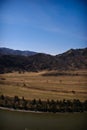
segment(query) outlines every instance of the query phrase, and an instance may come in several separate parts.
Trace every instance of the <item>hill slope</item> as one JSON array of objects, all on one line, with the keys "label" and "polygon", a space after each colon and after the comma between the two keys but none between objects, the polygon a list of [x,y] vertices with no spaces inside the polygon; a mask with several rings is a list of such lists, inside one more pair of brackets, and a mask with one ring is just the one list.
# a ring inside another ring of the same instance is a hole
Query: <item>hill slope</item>
[{"label": "hill slope", "polygon": [[36,53],[37,52],[29,51],[25,51],[15,50],[7,48],[0,48],[0,55],[19,55],[26,56],[35,55]]},{"label": "hill slope", "polygon": [[0,55],[0,73],[6,72],[19,71],[33,71],[50,70],[66,70],[70,69],[68,70],[81,69],[87,69],[87,48],[83,49],[72,49],[62,54],[61,54],[54,56],[46,54],[40,53],[30,56],[14,55]]}]

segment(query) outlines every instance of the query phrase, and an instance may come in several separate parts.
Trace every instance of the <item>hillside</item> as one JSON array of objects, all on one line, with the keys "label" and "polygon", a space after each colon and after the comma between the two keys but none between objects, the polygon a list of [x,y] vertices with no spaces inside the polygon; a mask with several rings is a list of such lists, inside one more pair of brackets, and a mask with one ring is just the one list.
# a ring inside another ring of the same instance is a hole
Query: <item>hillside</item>
[{"label": "hillside", "polygon": [[35,55],[36,53],[37,52],[29,51],[25,51],[15,50],[7,48],[0,48],[0,55],[15,55],[28,56]]},{"label": "hillside", "polygon": [[87,48],[83,48],[85,49],[71,49],[66,52],[65,52],[62,54],[61,54],[54,56],[46,54],[40,53],[35,54],[35,55],[30,56],[26,56],[19,54],[21,55],[16,55],[5,53],[2,55],[0,55],[0,73],[16,71],[34,71],[38,72],[36,71],[47,70],[70,70],[83,69],[87,69]]}]

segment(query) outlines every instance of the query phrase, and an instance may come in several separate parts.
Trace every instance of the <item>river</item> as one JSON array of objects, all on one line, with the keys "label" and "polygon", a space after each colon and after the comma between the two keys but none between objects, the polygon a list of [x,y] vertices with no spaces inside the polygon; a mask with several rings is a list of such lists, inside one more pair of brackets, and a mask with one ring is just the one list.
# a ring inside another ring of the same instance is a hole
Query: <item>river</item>
[{"label": "river", "polygon": [[0,130],[86,130],[87,128],[87,122],[86,124],[87,118],[87,113],[55,113],[57,114],[49,113],[40,113],[24,112],[14,111],[4,110],[0,110]]}]

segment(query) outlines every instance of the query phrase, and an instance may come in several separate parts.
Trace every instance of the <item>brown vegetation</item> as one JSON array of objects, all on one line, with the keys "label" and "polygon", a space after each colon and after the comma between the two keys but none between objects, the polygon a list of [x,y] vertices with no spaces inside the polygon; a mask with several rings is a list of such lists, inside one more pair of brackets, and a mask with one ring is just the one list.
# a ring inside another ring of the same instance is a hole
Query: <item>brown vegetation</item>
[{"label": "brown vegetation", "polygon": [[[24,96],[27,99],[31,99],[31,100],[35,98],[36,99],[40,99],[44,100],[51,99],[55,100],[72,99],[78,99],[82,101],[86,100],[87,98],[87,81],[86,70],[82,71],[68,71],[68,73],[71,73],[71,75],[67,75],[51,76],[41,76],[44,74],[49,73],[53,73],[51,72],[47,72],[45,71],[36,73],[34,72],[30,72],[20,73],[16,72],[12,73],[2,74],[0,76],[0,94],[3,94],[8,96],[12,96],[18,95],[20,97]],[[78,75],[73,75],[73,73],[78,73]],[[67,73],[67,71],[66,72],[63,73]]]}]

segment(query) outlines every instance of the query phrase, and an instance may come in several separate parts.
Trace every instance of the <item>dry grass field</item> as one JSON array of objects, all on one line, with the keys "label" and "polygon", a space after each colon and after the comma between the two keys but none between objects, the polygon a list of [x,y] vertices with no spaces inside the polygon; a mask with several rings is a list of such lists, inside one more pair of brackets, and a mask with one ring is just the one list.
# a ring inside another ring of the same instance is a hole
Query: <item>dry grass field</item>
[{"label": "dry grass field", "polygon": [[17,72],[4,74],[0,74],[0,95],[2,94],[10,96],[18,95],[20,97],[24,96],[27,99],[39,99],[39,98],[43,100],[52,99],[56,100],[69,99],[80,99],[82,101],[87,99],[87,71],[85,70],[83,71],[75,71],[63,72],[66,73],[75,74],[75,73],[79,75],[70,75],[52,76],[42,76],[42,74],[47,73],[51,73],[49,72],[44,72],[46,71],[36,73],[34,72],[29,72],[21,73],[21,74]]}]

